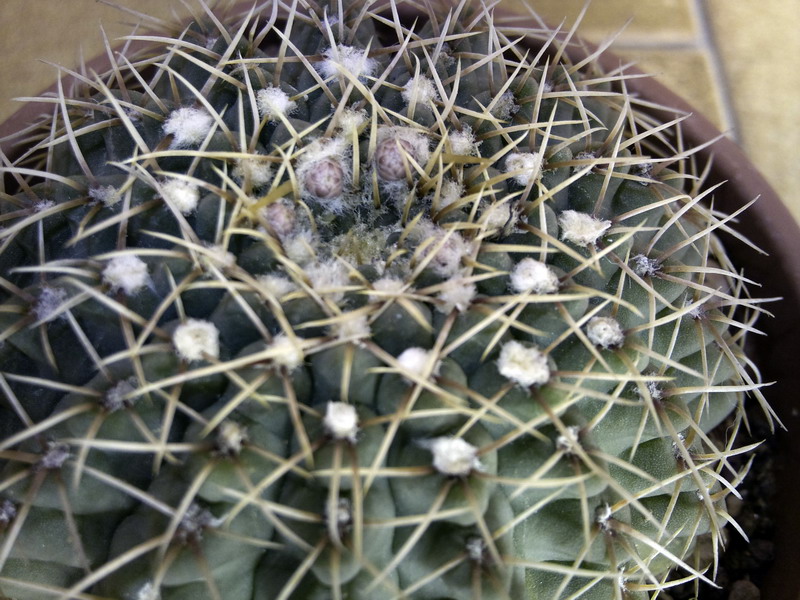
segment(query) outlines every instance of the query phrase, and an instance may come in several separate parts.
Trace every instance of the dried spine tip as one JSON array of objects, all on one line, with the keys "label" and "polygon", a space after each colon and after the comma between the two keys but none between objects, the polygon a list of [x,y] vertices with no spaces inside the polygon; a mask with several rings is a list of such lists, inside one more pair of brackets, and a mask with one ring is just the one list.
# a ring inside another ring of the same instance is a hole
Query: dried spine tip
[{"label": "dried spine tip", "polygon": [[213,117],[204,109],[189,107],[183,107],[172,112],[163,125],[163,129],[166,134],[174,136],[170,147],[179,148],[200,145],[206,138],[214,123]]},{"label": "dried spine tip", "polygon": [[477,288],[472,282],[458,277],[454,277],[442,283],[442,288],[438,296],[439,303],[436,307],[439,311],[447,314],[455,310],[463,312],[469,308],[477,294]]},{"label": "dried spine tip", "polygon": [[601,220],[589,214],[571,210],[565,210],[559,217],[559,225],[561,229],[561,239],[575,244],[584,247],[595,244],[598,239],[611,227],[611,222],[607,220]]},{"label": "dried spine tip", "polygon": [[275,121],[292,113],[296,108],[296,103],[283,91],[279,88],[270,85],[263,89],[259,90],[256,96],[256,102],[260,115],[270,121]]},{"label": "dried spine tip", "polygon": [[148,285],[150,281],[147,264],[135,255],[127,254],[112,259],[108,262],[102,273],[103,279],[110,286],[112,291],[122,290],[126,295],[131,296]]},{"label": "dried spine tip", "polygon": [[430,450],[433,456],[432,463],[435,469],[442,474],[457,477],[463,477],[469,475],[472,471],[481,469],[481,464],[477,457],[478,449],[461,438],[441,437],[429,441]]},{"label": "dried spine tip", "polygon": [[338,440],[344,440],[352,443],[356,442],[358,430],[358,418],[355,407],[348,403],[336,401],[337,402],[328,402],[323,423],[326,430],[332,437]]},{"label": "dried spine tip", "polygon": [[303,180],[304,190],[316,198],[324,200],[338,197],[342,195],[344,188],[344,175],[343,170],[339,162],[329,158],[325,158],[317,162],[310,168],[306,172]]},{"label": "dried spine tip", "polygon": [[529,387],[535,385],[542,385],[549,381],[551,374],[547,356],[535,347],[528,347],[517,341],[510,341],[503,346],[497,363],[499,374],[524,387]]},{"label": "dried spine tip", "polygon": [[185,215],[192,213],[197,207],[199,200],[199,191],[198,186],[190,182],[179,179],[172,179],[161,186],[160,193],[161,197],[170,205],[175,207],[178,211]]},{"label": "dried spine tip", "polygon": [[620,346],[625,341],[625,334],[619,322],[612,318],[608,317],[593,317],[588,323],[586,327],[586,334],[590,341],[597,346],[608,349]]},{"label": "dried spine tip", "polygon": [[178,326],[173,335],[173,344],[180,358],[188,362],[200,360],[206,357],[218,358],[220,349],[219,342],[219,332],[216,326],[211,322],[197,319],[189,319],[184,323]]},{"label": "dried spine tip", "polygon": [[526,186],[534,182],[540,177],[541,173],[542,158],[540,153],[512,153],[507,156],[505,164],[505,173],[515,173],[513,178],[520,186]]},{"label": "dried spine tip", "polygon": [[558,291],[559,285],[559,280],[557,275],[543,262],[530,258],[524,258],[514,267],[510,275],[510,287],[516,292],[532,292],[536,294],[548,294]]},{"label": "dried spine tip", "polygon": [[304,360],[304,353],[302,349],[298,344],[296,340],[290,339],[286,334],[280,334],[275,337],[268,347],[272,354],[271,358],[274,365],[281,367],[285,367],[287,370],[291,371],[302,365]]}]

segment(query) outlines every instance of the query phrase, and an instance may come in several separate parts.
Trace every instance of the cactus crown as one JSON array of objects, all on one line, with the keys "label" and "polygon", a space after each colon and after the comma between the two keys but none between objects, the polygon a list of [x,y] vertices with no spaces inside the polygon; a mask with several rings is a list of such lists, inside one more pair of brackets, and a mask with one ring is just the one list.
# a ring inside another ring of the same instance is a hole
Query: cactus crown
[{"label": "cactus crown", "polygon": [[[567,57],[573,36],[499,22],[486,4],[466,1],[439,11],[422,2],[263,3],[241,13],[231,6],[213,11],[201,0],[191,26],[126,38],[131,47],[103,74],[77,77],[75,93],[45,97],[52,114],[24,131],[27,148],[14,162],[3,156],[0,245],[0,424],[0,591],[15,598],[238,599],[340,598],[645,599],[681,580],[711,581],[727,521],[725,500],[748,470],[731,459],[752,449],[737,443],[744,394],[750,392],[770,416],[757,370],[742,349],[761,309],[714,234],[730,230],[731,219],[713,210],[692,150],[681,145],[680,120],[661,124],[625,91],[625,74],[599,72],[593,53],[574,62]],[[700,553],[697,538],[711,541],[712,557]]]}]

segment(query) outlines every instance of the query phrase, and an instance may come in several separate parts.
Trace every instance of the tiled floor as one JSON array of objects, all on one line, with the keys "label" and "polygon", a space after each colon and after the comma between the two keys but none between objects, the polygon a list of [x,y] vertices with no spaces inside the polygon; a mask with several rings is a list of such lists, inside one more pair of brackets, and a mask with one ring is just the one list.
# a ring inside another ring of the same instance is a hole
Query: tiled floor
[{"label": "tiled floor", "polygon": [[[794,64],[800,53],[800,0],[646,0],[593,0],[580,28],[583,36],[595,42],[609,37],[632,19],[614,44],[615,51],[652,73],[698,108],[730,136],[740,142],[800,221],[800,168],[796,165],[800,141],[800,71]],[[4,58],[0,73],[0,122],[15,110],[11,97],[35,94],[54,80],[53,68],[34,59],[41,58],[68,65],[78,63],[80,46],[88,57],[103,50],[96,23],[102,22],[110,39],[128,32],[133,18],[94,0],[3,0],[0,5],[0,55]],[[527,0],[539,14],[552,23],[572,23],[585,4],[585,0]],[[179,0],[114,0],[120,5],[164,17],[174,10],[186,12]],[[523,0],[502,0],[500,6],[524,13]]]}]

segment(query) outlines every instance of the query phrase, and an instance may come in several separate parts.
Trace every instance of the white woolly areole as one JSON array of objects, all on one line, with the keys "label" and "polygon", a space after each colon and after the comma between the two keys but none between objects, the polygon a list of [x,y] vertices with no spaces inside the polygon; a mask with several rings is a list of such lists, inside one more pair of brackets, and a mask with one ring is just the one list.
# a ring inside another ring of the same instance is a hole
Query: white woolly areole
[{"label": "white woolly areole", "polygon": [[432,102],[438,101],[439,97],[434,81],[425,75],[421,75],[417,77],[413,77],[406,83],[401,92],[401,95],[406,104],[419,104],[427,106]]},{"label": "white woolly areole", "polygon": [[572,425],[567,427],[565,432],[556,438],[556,447],[563,452],[570,455],[575,454],[580,448],[580,427]]},{"label": "white woolly areole", "polygon": [[503,345],[497,364],[500,374],[524,387],[529,387],[535,385],[541,385],[549,381],[551,374],[547,356],[535,347],[528,347],[517,341],[511,341]]},{"label": "white woolly areole", "polygon": [[144,287],[148,285],[150,281],[147,264],[135,255],[128,254],[112,258],[107,264],[102,273],[103,280],[110,285],[111,289],[115,291],[121,289],[126,295],[130,296],[134,294]]},{"label": "white woolly areole", "polygon": [[359,129],[367,120],[367,114],[365,110],[357,110],[346,108],[340,113],[338,121],[338,126],[349,142],[354,132],[357,134]]},{"label": "white woolly areole", "polygon": [[193,212],[197,207],[200,197],[198,186],[193,183],[179,179],[173,179],[161,185],[160,191],[161,196],[166,202],[179,210],[182,214],[187,215]]},{"label": "white woolly areole", "polygon": [[290,99],[289,95],[279,88],[270,85],[258,91],[256,95],[256,102],[260,115],[271,121],[276,121],[288,115],[296,109],[296,102]]},{"label": "white woolly areole", "polygon": [[275,298],[279,299],[298,289],[297,285],[291,280],[284,276],[272,274],[265,274],[257,277],[258,283],[264,287],[268,293],[272,294]]},{"label": "white woolly areole", "polygon": [[88,192],[89,197],[95,202],[99,202],[107,206],[112,205],[117,198],[117,190],[114,186],[109,185],[105,186],[102,186],[90,188]]},{"label": "white woolly areole", "polygon": [[205,109],[189,107],[184,107],[171,112],[168,118],[163,125],[163,129],[166,134],[174,136],[170,148],[180,148],[199,145],[205,140],[214,123],[214,119]]},{"label": "white woolly areole", "polygon": [[505,173],[517,172],[513,178],[519,185],[524,186],[534,182],[540,177],[541,173],[542,157],[540,153],[511,153],[506,157],[505,168]]},{"label": "white woolly areole", "polygon": [[201,264],[207,271],[212,268],[223,269],[229,269],[236,265],[236,257],[232,252],[228,251],[221,245],[209,245],[204,248],[204,252],[200,256]]},{"label": "white woolly areole", "polygon": [[448,133],[447,139],[453,154],[465,156],[472,156],[477,155],[479,143],[476,139],[475,135],[470,126],[465,125],[461,131],[455,131]]},{"label": "white woolly areole", "polygon": [[459,201],[462,197],[464,193],[464,185],[453,179],[446,179],[441,185],[438,205],[438,209],[441,210]]},{"label": "white woolly areole", "polygon": [[161,600],[160,590],[156,587],[152,581],[147,581],[139,588],[135,595],[134,600]]},{"label": "white woolly areole", "polygon": [[328,402],[326,408],[326,412],[323,423],[325,428],[334,438],[355,443],[358,430],[358,417],[354,406],[344,402]]},{"label": "white woolly areole", "polygon": [[519,111],[519,106],[516,104],[514,96],[512,92],[505,92],[494,105],[491,111],[492,115],[502,120],[508,120]]},{"label": "white woolly areole", "polygon": [[485,224],[487,231],[495,231],[505,227],[507,225],[512,224],[512,217],[514,222],[516,221],[512,212],[511,206],[507,202],[495,203],[488,206],[484,211],[480,220]]},{"label": "white woolly areole", "polygon": [[572,210],[568,210],[561,213],[559,217],[559,225],[561,229],[561,239],[568,241],[583,247],[595,244],[605,231],[611,227],[611,222],[607,220],[601,220],[589,214]]},{"label": "white woolly areole", "polygon": [[[420,221],[413,230],[410,237],[412,242],[421,247],[419,259],[427,261],[427,265],[437,274],[445,278],[452,277],[461,271],[463,259],[471,255],[473,248],[472,244],[463,238],[457,231],[445,229],[436,225],[429,221]],[[432,254],[431,259],[427,258]]]},{"label": "white woolly areole", "polygon": [[244,445],[248,441],[248,437],[246,429],[237,423],[230,421],[223,421],[219,426],[216,433],[214,444],[217,452],[222,455],[227,456],[239,456]]},{"label": "white woolly areole", "polygon": [[403,280],[392,277],[383,277],[372,283],[373,290],[379,293],[371,293],[367,296],[370,302],[381,302],[393,297],[397,297],[403,295],[406,283]]},{"label": "white woolly areole", "polygon": [[619,346],[625,341],[625,334],[619,322],[612,318],[608,317],[594,317],[586,324],[586,332],[587,336],[592,343],[603,348],[610,348]]},{"label": "white woolly areole", "polygon": [[359,314],[345,319],[337,323],[331,327],[333,334],[342,339],[362,339],[371,337],[371,330],[367,316],[363,314]]},{"label": "white woolly areole", "polygon": [[310,265],[305,268],[305,273],[313,289],[319,294],[324,296],[337,303],[343,299],[345,294],[344,288],[349,284],[349,273],[346,267],[341,263],[337,261],[331,260]]},{"label": "white woolly areole", "polygon": [[207,356],[219,358],[219,332],[216,326],[209,321],[194,319],[189,319],[184,323],[178,326],[173,335],[173,344],[180,358],[188,362],[200,360]]},{"label": "white woolly areole", "polygon": [[252,187],[263,187],[269,184],[273,178],[271,163],[255,158],[238,159],[233,170],[233,177],[240,181],[248,181]]},{"label": "white woolly areole", "polygon": [[461,438],[441,437],[430,441],[430,450],[433,456],[432,463],[435,469],[445,475],[459,477],[469,475],[472,471],[481,469],[481,464],[477,457],[478,449]]},{"label": "white woolly areole", "polygon": [[366,51],[350,46],[339,45],[335,48],[331,47],[324,52],[325,60],[321,61],[317,67],[319,71],[324,77],[328,78],[341,75],[346,71],[356,78],[365,77],[373,76],[378,66],[377,61],[368,57]]},{"label": "white woolly areole", "polygon": [[536,294],[547,294],[556,292],[559,287],[559,281],[557,275],[543,262],[527,257],[518,262],[510,273],[510,285],[513,290],[517,292],[532,292]]},{"label": "white woolly areole", "polygon": [[272,361],[276,365],[287,368],[290,372],[303,364],[304,358],[304,353],[302,349],[296,342],[283,333],[274,337],[273,341],[268,345],[268,349],[273,351]]},{"label": "white woolly areole", "polygon": [[[411,347],[403,351],[397,358],[402,373],[408,375],[426,376],[431,371],[430,366],[432,359],[432,352],[419,347]],[[433,372],[436,372],[438,365],[434,365]]]},{"label": "white woolly areole", "polygon": [[48,322],[60,316],[59,309],[66,300],[67,296],[66,290],[54,287],[43,287],[39,295],[34,310],[36,316],[39,321]]},{"label": "white woolly areole", "polygon": [[316,258],[315,250],[317,243],[315,236],[311,230],[303,230],[282,241],[284,250],[288,258],[300,266],[305,265]]},{"label": "white woolly areole", "polygon": [[462,312],[468,309],[477,294],[476,286],[470,281],[460,278],[454,277],[444,282],[441,290],[438,296],[440,303],[436,305],[437,310],[446,314],[455,310]]}]

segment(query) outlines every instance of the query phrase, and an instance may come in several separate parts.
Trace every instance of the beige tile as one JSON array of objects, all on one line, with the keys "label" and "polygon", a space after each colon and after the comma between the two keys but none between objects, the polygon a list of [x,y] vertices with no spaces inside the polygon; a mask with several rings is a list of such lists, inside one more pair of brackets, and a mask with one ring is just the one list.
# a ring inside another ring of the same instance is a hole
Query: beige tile
[{"label": "beige tile", "polygon": [[623,57],[632,61],[643,71],[656,77],[658,81],[686,100],[723,131],[729,130],[732,125],[725,117],[718,87],[715,82],[712,63],[707,53],[693,49],[668,51],[643,49],[628,49],[617,52]]},{"label": "beige tile", "polygon": [[[591,3],[579,30],[585,38],[595,42],[617,33],[631,18],[632,20],[619,38],[619,42],[626,44],[683,44],[692,43],[700,33],[691,0],[596,0]],[[552,24],[559,24],[565,17],[568,25],[572,24],[585,4],[585,0],[502,0],[500,5],[505,8],[522,14],[526,12],[525,4],[533,6],[537,14]]]},{"label": "beige tile", "polygon": [[[100,54],[104,49],[100,26],[101,22],[108,37],[113,40],[132,31],[137,18],[94,0],[1,0],[0,5],[0,21],[3,30],[0,39],[0,54],[3,58],[0,67],[0,123],[17,110],[19,104],[11,101],[13,97],[37,95],[57,79],[57,69],[41,61],[48,61],[72,68],[81,63],[81,48],[87,59]],[[163,18],[169,18],[173,9],[186,13],[180,3],[161,0],[116,0],[117,4]]]},{"label": "beige tile", "polygon": [[761,0],[757,2],[731,2],[727,0],[708,0],[708,10],[731,92],[731,101],[738,116],[740,138],[747,153],[776,189],[796,217],[800,221],[800,171],[798,167],[797,154],[800,143],[800,73],[796,63],[800,50],[800,4],[794,0]]}]

